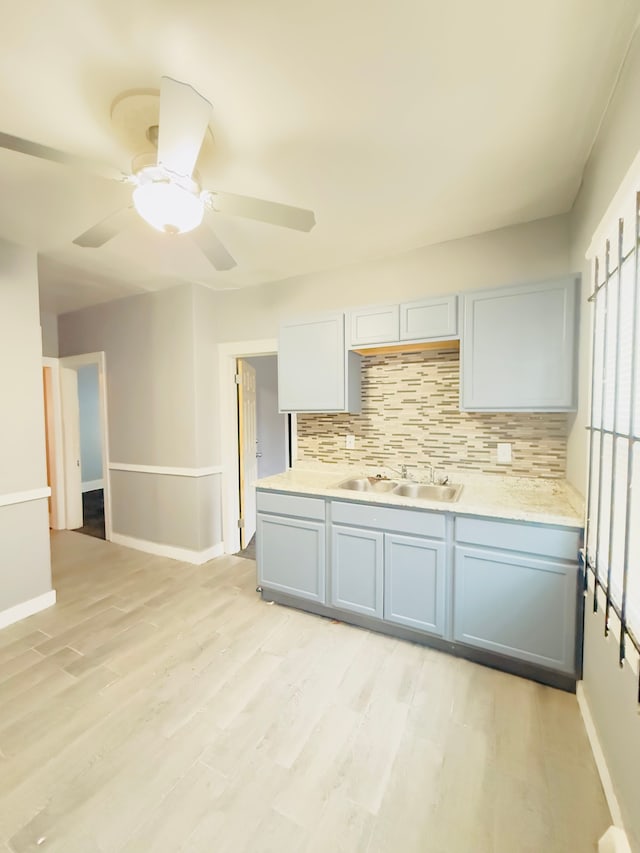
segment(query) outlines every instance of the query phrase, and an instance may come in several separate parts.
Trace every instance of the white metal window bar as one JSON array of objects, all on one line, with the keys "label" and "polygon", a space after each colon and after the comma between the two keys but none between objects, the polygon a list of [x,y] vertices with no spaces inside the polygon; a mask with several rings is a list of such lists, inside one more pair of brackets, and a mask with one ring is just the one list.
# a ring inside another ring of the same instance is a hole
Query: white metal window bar
[{"label": "white metal window bar", "polygon": [[[594,578],[593,610],[599,610],[601,592],[605,600],[605,634],[609,634],[612,610],[620,621],[619,662],[622,667],[626,659],[628,641],[640,653],[640,489],[634,497],[634,482],[640,478],[640,348],[638,341],[640,326],[639,286],[640,193],[635,193],[635,215],[617,219],[617,233],[605,241],[604,271],[599,256],[594,259],[594,288],[589,300],[594,306],[591,377],[591,407],[590,411],[585,562],[585,590],[590,572]],[[637,697],[640,703],[640,678]]]}]

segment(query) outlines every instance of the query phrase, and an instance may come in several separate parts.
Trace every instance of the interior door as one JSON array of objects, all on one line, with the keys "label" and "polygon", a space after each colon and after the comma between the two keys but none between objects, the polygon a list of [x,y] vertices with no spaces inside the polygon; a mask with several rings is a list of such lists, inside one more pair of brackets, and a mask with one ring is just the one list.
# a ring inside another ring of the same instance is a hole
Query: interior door
[{"label": "interior door", "polygon": [[67,368],[60,365],[60,379],[63,431],[63,446],[65,481],[66,529],[76,529],[83,526],[82,484],[80,456],[80,426],[77,371],[71,368]]},{"label": "interior door", "polygon": [[240,516],[243,522],[240,530],[241,548],[245,548],[256,532],[256,498],[255,483],[257,479],[257,425],[256,402],[256,370],[243,359],[237,359],[238,392],[239,465],[240,493]]}]

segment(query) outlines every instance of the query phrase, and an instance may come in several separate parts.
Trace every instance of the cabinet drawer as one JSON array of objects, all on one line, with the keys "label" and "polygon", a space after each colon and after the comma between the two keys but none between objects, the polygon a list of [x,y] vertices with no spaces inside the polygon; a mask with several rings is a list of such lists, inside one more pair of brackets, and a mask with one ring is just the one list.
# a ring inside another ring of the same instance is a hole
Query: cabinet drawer
[{"label": "cabinet drawer", "polygon": [[570,529],[544,526],[528,523],[489,520],[480,518],[457,517],[455,523],[455,537],[457,542],[474,544],[572,561],[576,561],[581,538],[580,531]]},{"label": "cabinet drawer", "polygon": [[325,517],[325,501],[321,498],[314,498],[275,492],[257,490],[257,511],[324,521]]},{"label": "cabinet drawer", "polygon": [[445,518],[443,514],[392,508],[371,504],[370,505],[344,502],[331,501],[331,520],[336,523],[374,528],[387,531],[420,535],[430,537],[443,539],[445,535]]}]

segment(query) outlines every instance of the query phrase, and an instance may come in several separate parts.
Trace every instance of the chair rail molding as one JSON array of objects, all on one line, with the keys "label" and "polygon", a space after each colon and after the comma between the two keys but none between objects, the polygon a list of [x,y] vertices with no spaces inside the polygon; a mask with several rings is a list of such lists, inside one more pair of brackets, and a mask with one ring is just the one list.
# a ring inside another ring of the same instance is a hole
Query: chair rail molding
[{"label": "chair rail molding", "polygon": [[219,465],[213,466],[196,467],[176,466],[163,466],[110,462],[108,467],[110,471],[119,471],[173,476],[192,477],[199,478],[223,473],[223,466]]},{"label": "chair rail molding", "polygon": [[4,494],[0,494],[0,507],[13,505],[27,502],[49,498],[51,494],[51,489],[47,486],[39,488]]}]

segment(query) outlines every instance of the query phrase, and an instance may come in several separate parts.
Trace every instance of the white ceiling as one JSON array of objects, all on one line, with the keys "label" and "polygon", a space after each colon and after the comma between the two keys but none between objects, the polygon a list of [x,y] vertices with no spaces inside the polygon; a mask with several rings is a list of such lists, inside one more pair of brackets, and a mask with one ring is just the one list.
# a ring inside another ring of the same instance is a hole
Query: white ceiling
[{"label": "white ceiling", "polygon": [[129,200],[130,188],[8,151],[0,151],[0,237],[39,249],[43,307],[56,313],[140,291],[193,280],[215,288],[242,287],[371,258],[566,211],[572,205],[590,149],[638,15],[639,0],[306,0],[182,0],[85,0],[81,3],[3,0],[0,35],[0,130],[130,170],[129,159],[110,123],[110,103],[124,89],[157,88],[163,73],[190,83],[214,104],[215,156],[200,167],[205,186],[312,208],[318,224],[309,235],[219,214],[215,229],[239,263],[235,270],[216,273],[187,239],[157,236],[142,221],[100,249],[83,249],[71,244],[73,238]]}]

